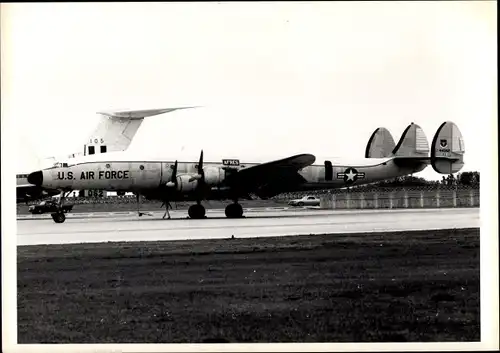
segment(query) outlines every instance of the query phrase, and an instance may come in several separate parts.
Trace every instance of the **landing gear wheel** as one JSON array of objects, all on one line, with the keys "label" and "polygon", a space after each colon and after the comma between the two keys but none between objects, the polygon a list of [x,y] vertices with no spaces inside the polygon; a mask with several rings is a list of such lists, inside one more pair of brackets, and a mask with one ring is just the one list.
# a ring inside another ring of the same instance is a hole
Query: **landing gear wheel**
[{"label": "landing gear wheel", "polygon": [[205,216],[206,212],[204,207],[200,204],[196,204],[191,206],[190,206],[188,210],[188,214],[191,219],[201,219],[205,218]]},{"label": "landing gear wheel", "polygon": [[232,203],[234,204],[229,204],[225,209],[225,213],[227,218],[242,218],[243,214],[243,209],[241,205],[237,203]]},{"label": "landing gear wheel", "polygon": [[55,212],[57,213],[52,213],[51,215],[55,223],[63,223],[65,221],[66,217],[64,213],[65,212]]}]

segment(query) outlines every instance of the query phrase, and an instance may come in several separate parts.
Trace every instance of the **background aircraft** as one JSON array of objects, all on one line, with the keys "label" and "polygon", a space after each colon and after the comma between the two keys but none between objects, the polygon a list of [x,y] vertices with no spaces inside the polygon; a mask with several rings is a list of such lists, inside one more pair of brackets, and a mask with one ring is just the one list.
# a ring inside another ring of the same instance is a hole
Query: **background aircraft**
[{"label": "background aircraft", "polygon": [[[429,154],[429,144],[426,136],[420,126],[412,123],[404,131],[397,145],[387,129],[379,128],[374,131],[367,144],[364,164],[333,165],[331,161],[326,161],[320,165],[313,165],[316,156],[309,154],[301,154],[265,163],[242,163],[238,160],[223,160],[219,162],[204,162],[202,151],[198,162],[169,161],[158,159],[133,158],[130,154],[120,152],[94,156],[88,156],[68,162],[60,163],[50,168],[32,173],[28,176],[28,181],[37,186],[61,190],[61,204],[66,193],[76,189],[98,189],[128,191],[136,192],[139,216],[139,195],[163,201],[166,206],[166,215],[170,216],[168,211],[171,201],[189,200],[197,201],[188,210],[189,217],[198,219],[205,217],[205,210],[200,201],[207,199],[228,199],[234,202],[226,207],[225,213],[228,218],[237,218],[243,216],[243,210],[237,199],[248,198],[252,192],[263,199],[285,192],[339,188],[359,184],[365,184],[418,172],[424,169],[430,164],[437,173],[448,174],[458,172],[464,165],[463,158],[465,150],[462,134],[453,122],[444,122],[438,129],[433,138]],[[63,212],[52,213],[53,220],[58,223],[64,222],[65,217]]]},{"label": "background aircraft", "polygon": [[[181,109],[194,108],[192,107],[181,107],[177,108],[172,108],[141,110],[126,110],[104,111],[98,113],[102,118],[88,138],[86,142],[83,146],[83,151],[68,155],[62,158],[71,160],[78,157],[105,153],[109,152],[124,151],[128,148],[142,123],[145,117],[153,116],[170,112]],[[42,187],[29,183],[27,179],[28,174],[16,174],[17,187],[17,203],[30,201],[52,196],[59,194],[60,190]],[[62,157],[49,157],[45,159],[44,164],[52,166]]]}]

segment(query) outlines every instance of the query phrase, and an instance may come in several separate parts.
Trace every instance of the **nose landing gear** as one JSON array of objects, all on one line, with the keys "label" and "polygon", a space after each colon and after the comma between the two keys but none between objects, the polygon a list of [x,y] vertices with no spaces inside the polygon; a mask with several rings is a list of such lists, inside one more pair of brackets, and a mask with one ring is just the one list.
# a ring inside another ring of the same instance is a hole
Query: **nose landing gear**
[{"label": "nose landing gear", "polygon": [[59,212],[52,213],[51,216],[55,223],[63,223],[65,221],[66,217],[63,211],[57,211]]},{"label": "nose landing gear", "polygon": [[62,206],[63,202],[67,195],[71,194],[71,190],[69,191],[63,191],[61,192],[56,212],[50,214],[55,223],[64,223],[66,219],[65,212]]}]

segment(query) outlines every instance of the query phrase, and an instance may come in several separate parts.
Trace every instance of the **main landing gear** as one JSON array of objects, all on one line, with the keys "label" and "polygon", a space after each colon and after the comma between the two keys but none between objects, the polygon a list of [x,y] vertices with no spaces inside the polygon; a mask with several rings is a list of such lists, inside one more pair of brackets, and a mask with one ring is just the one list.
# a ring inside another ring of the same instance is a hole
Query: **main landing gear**
[{"label": "main landing gear", "polygon": [[225,213],[227,218],[242,218],[243,216],[243,209],[241,205],[236,201],[233,203],[228,205],[225,209]]},{"label": "main landing gear", "polygon": [[51,213],[51,216],[55,223],[64,223],[66,218],[62,205],[63,202],[66,197],[72,191],[62,191],[60,195],[59,201],[58,203],[56,212]]},{"label": "main landing gear", "polygon": [[188,210],[188,214],[191,219],[202,219],[206,218],[206,211],[203,205],[199,202],[197,204],[193,205],[190,206]]},{"label": "main landing gear", "polygon": [[[243,208],[239,203],[235,202],[225,207],[225,214],[227,218],[243,218]],[[206,211],[203,205],[199,203],[189,206],[188,212],[189,218],[194,219],[202,219],[206,218]]]}]

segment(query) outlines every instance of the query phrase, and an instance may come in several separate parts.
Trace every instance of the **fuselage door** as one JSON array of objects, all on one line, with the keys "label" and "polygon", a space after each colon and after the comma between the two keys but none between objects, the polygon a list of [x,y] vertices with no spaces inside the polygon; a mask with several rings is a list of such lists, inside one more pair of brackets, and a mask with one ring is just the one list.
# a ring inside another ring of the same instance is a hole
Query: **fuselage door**
[{"label": "fuselage door", "polygon": [[325,181],[332,181],[333,177],[333,169],[331,161],[326,160],[324,163],[325,167]]}]

